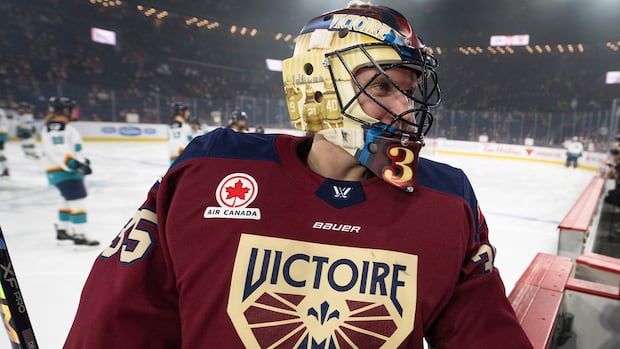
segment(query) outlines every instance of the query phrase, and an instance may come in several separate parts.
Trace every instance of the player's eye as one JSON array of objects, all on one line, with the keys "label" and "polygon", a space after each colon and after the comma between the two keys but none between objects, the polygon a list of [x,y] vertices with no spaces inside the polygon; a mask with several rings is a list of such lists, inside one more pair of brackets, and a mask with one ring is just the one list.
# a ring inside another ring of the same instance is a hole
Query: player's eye
[{"label": "player's eye", "polygon": [[373,83],[370,87],[370,93],[376,96],[383,96],[389,93],[390,91],[390,85],[384,82],[376,82],[378,83]]}]

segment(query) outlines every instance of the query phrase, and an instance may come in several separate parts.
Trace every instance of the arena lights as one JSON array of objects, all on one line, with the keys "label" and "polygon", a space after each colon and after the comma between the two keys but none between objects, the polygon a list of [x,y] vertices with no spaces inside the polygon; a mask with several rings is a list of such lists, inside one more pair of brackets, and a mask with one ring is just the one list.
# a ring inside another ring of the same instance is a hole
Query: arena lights
[{"label": "arena lights", "polygon": [[[585,52],[585,47],[583,43],[571,44],[565,44],[545,43],[547,44],[526,45],[522,46],[524,51],[525,51],[529,54],[546,54],[561,53],[559,54],[572,53],[577,54]],[[470,47],[462,46],[458,47],[458,52],[464,55],[483,55],[486,53],[493,55],[513,55],[522,52],[520,47],[516,47],[513,45],[508,46],[489,46],[485,48],[468,46]],[[607,48],[612,49],[615,47],[620,51],[620,40],[618,43],[610,42],[607,43]]]},{"label": "arena lights", "polygon": [[89,0],[90,3],[94,5],[98,4],[105,8],[122,6],[121,5],[124,3],[120,0]]},{"label": "arena lights", "polygon": [[426,47],[426,51],[427,49],[431,55],[442,55],[443,51],[442,51],[441,47],[434,47],[436,48],[430,47]]},{"label": "arena lights", "polygon": [[613,51],[618,52],[620,49],[620,41],[619,41],[615,43],[613,42],[608,42],[606,43],[606,47]]},{"label": "arena lights", "polygon": [[161,19],[160,20],[168,16],[168,11],[163,11],[161,12],[156,15],[157,19]]},{"label": "arena lights", "polygon": [[281,33],[277,33],[274,38],[276,41],[281,39],[283,36],[283,34]]},{"label": "arena lights", "polygon": [[284,41],[286,42],[290,41],[293,37],[293,35],[292,34],[288,34],[284,37]]},{"label": "arena lights", "polygon": [[255,28],[250,29],[250,28],[243,26],[240,27],[236,25],[232,25],[230,28],[230,34],[234,34],[238,33],[239,35],[244,36],[248,34],[253,37],[257,34],[257,29]]}]

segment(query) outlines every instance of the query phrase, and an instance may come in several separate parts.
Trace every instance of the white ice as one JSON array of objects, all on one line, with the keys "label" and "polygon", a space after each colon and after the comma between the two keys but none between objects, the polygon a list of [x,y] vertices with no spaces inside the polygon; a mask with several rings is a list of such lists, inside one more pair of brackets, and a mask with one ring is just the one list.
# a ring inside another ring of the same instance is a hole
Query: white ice
[{"label": "white ice", "polygon": [[[70,247],[56,247],[53,228],[60,196],[56,189],[47,185],[43,169],[38,162],[24,157],[17,143],[11,143],[6,147],[12,176],[9,180],[0,180],[0,225],[3,229],[37,339],[41,348],[61,348],[72,322],[79,300],[81,290],[93,262],[103,248],[86,251],[77,251]],[[509,292],[537,252],[555,253],[557,244],[557,226],[594,174],[590,172],[564,168],[562,166],[516,161],[456,156],[444,156],[436,154],[432,158],[464,169],[475,188],[480,205],[488,221],[491,241],[498,250],[496,262]],[[92,161],[94,174],[87,179],[90,236],[107,245],[142,202],[149,188],[165,171],[168,163],[166,145],[162,143],[94,143],[85,143],[84,152]],[[0,348],[11,348],[5,334],[0,334]]]}]

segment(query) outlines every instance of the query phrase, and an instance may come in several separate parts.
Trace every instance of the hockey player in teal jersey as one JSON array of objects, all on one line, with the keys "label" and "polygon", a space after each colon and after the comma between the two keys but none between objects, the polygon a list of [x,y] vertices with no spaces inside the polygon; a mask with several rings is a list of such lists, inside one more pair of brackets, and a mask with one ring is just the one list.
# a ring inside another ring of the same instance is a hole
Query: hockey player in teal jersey
[{"label": "hockey player in teal jersey", "polygon": [[29,103],[23,102],[19,104],[16,128],[16,134],[21,142],[21,146],[25,156],[32,159],[39,159],[35,144],[35,135],[36,131],[34,123],[33,107]]},{"label": "hockey player in teal jersey", "polygon": [[187,145],[192,139],[192,128],[189,122],[189,117],[191,113],[188,106],[182,103],[176,102],[172,104],[172,119],[169,128],[168,140],[169,156],[170,163],[172,163],[183,151]]},{"label": "hockey player in teal jersey", "polygon": [[57,238],[58,243],[71,242],[76,245],[97,246],[100,242],[87,238],[86,233],[87,214],[85,208],[85,201],[87,194],[84,183],[84,176],[91,174],[90,161],[82,155],[82,140],[78,131],[69,124],[75,103],[73,100],[63,97],[52,97],[49,101],[49,114],[46,118],[45,126],[41,134],[48,181],[50,185],[54,185],[60,192],[64,200],[58,211],[59,222],[56,226]]},{"label": "hockey player in teal jersey", "polygon": [[0,108],[0,177],[9,177],[9,171],[7,163],[7,159],[4,151],[5,143],[9,141],[8,132],[8,120],[6,112],[4,109]]}]

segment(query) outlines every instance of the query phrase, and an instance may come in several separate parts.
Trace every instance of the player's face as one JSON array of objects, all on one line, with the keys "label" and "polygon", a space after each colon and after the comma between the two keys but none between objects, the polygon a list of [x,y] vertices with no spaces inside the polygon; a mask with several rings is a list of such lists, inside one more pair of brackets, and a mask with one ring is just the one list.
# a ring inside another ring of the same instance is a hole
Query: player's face
[{"label": "player's face", "polygon": [[[364,86],[371,80],[370,85],[366,88],[366,92],[372,96],[379,102],[394,113],[398,115],[408,110],[413,108],[413,101],[397,89],[388,78],[381,74],[372,80],[378,71],[375,67],[370,67],[361,69],[356,72],[355,76],[360,85]],[[404,67],[397,67],[387,70],[386,73],[390,79],[396,83],[401,89],[412,93],[417,88],[418,82],[417,76],[414,70]],[[394,117],[365,94],[361,94],[358,98],[361,108],[370,116],[386,124],[391,124]],[[411,113],[404,116],[406,120],[413,121],[413,116]],[[403,125],[395,125],[398,127]]]},{"label": "player's face", "polygon": [[69,123],[71,118],[70,117],[70,116],[62,114],[53,114],[49,119],[50,121],[66,123]]}]

